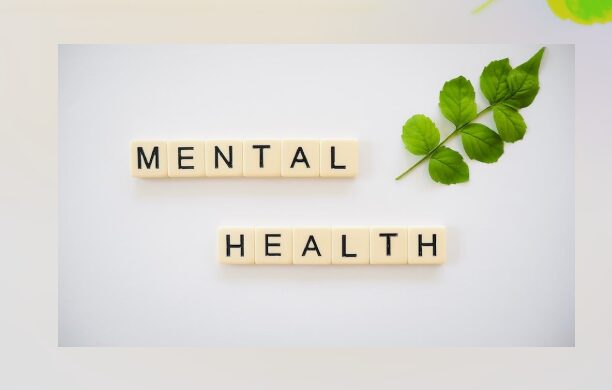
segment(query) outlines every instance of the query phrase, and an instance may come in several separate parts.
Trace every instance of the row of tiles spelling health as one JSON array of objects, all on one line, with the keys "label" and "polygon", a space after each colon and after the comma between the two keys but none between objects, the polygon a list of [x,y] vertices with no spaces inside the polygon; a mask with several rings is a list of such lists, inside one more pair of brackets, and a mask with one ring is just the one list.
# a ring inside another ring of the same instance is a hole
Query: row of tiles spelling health
[{"label": "row of tiles spelling health", "polygon": [[229,264],[265,264],[342,265],[391,264],[443,264],[446,260],[446,229],[440,226],[430,227],[297,227],[293,228],[249,227],[223,227],[218,230],[218,255],[220,263]]}]

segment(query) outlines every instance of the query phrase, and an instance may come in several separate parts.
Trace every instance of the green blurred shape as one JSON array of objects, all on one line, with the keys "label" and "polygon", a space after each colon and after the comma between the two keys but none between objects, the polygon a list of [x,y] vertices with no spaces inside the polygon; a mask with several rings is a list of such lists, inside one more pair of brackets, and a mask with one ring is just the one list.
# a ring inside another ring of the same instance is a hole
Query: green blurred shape
[{"label": "green blurred shape", "polygon": [[549,6],[557,16],[563,19],[568,19],[574,22],[582,24],[605,23],[612,21],[612,0],[547,0]]}]

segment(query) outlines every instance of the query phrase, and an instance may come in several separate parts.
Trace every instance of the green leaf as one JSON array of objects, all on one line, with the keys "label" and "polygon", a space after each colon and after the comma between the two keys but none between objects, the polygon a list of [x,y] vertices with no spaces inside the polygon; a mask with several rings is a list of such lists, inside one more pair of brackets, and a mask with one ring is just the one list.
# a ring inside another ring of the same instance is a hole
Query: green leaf
[{"label": "green leaf", "polygon": [[[480,89],[491,105],[478,113],[475,98],[474,89],[470,81],[461,76],[446,82],[439,94],[439,106],[443,116],[455,125],[455,130],[440,143],[440,134],[434,123],[424,115],[415,115],[406,122],[403,128],[402,139],[407,149],[414,154],[425,156],[397,176],[396,180],[403,178],[423,163],[429,160],[429,172],[432,179],[438,183],[451,184],[469,181],[469,168],[463,156],[456,151],[445,146],[446,142],[460,133],[465,151],[469,158],[487,163],[497,162],[504,152],[504,142],[516,142],[524,137],[527,127],[523,118],[519,113],[519,109],[531,105],[539,90],[539,71],[545,48],[542,48],[526,62],[512,69],[507,58],[490,62],[483,70],[480,79]],[[480,115],[493,110],[493,116],[498,132],[482,124],[473,123]]]},{"label": "green leaf", "polygon": [[535,98],[539,90],[539,80],[538,75],[541,61],[545,48],[542,48],[532,57],[527,61],[516,68],[511,70],[508,75],[507,80],[509,91],[508,98],[503,101],[507,104],[516,108],[521,108],[529,106]]},{"label": "green leaf", "polygon": [[495,132],[486,126],[478,123],[471,123],[461,130],[462,136],[462,142],[466,153],[471,159],[486,163],[491,163],[496,162],[503,153],[504,145],[500,136]]},{"label": "green leaf", "polygon": [[412,153],[416,155],[425,155],[434,149],[438,144],[440,140],[440,135],[439,131],[432,120],[425,115],[417,114],[408,119],[402,129],[402,139],[406,148]]},{"label": "green leaf", "polygon": [[507,77],[512,68],[511,68],[508,57],[501,60],[493,61],[483,69],[483,71],[480,77],[480,86],[481,90],[491,105],[492,105],[504,99],[508,96],[509,92],[507,81]]},{"label": "green leaf", "polygon": [[493,116],[498,132],[504,142],[514,142],[523,139],[527,127],[523,118],[516,109],[506,105],[501,104],[494,107],[493,112]]},{"label": "green leaf", "polygon": [[470,81],[463,77],[462,75],[445,83],[439,95],[439,106],[443,115],[457,127],[458,127],[472,120],[476,115],[477,109],[475,101],[475,94],[474,89]]},{"label": "green leaf", "polygon": [[469,169],[462,156],[457,152],[445,146],[441,146],[432,154],[429,164],[429,172],[432,179],[438,183],[447,184],[453,184],[465,182],[469,181]]}]

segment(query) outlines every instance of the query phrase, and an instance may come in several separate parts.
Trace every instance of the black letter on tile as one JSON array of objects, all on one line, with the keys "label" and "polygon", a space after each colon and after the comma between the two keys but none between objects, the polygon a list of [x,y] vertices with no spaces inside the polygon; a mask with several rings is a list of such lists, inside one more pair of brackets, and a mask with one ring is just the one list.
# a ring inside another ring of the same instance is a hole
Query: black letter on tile
[{"label": "black letter on tile", "polygon": [[335,162],[335,146],[332,146],[331,149],[331,169],[346,169],[346,166],[344,165],[336,165]]},{"label": "black letter on tile", "polygon": [[[310,168],[309,162],[308,161],[305,155],[302,147],[298,147],[290,167],[293,168],[295,164],[299,162],[301,163],[305,163],[306,167]],[[299,155],[303,156],[300,158],[298,158],[298,154]]]},{"label": "black letter on tile", "polygon": [[354,253],[347,253],[346,250],[346,235],[342,235],[342,257],[354,257],[358,256]]},{"label": "black letter on tile", "polygon": [[145,166],[149,169],[150,169],[154,159],[155,159],[155,169],[159,169],[159,150],[158,146],[154,146],[152,151],[150,159],[147,161],[146,155],[145,155],[143,147],[137,147],[138,155],[138,169],[142,169],[142,159],[144,159]]},{"label": "black letter on tile", "polygon": [[183,156],[182,153],[185,150],[189,150],[193,151],[195,147],[178,147],[178,169],[194,169],[194,165],[183,165],[182,160],[193,160],[193,156]]},{"label": "black letter on tile", "polygon": [[240,234],[240,244],[231,244],[230,241],[230,234],[226,235],[226,255],[228,258],[231,254],[231,249],[234,248],[240,248],[240,256],[244,258],[244,234]]},{"label": "black letter on tile", "polygon": [[233,166],[233,147],[231,144],[229,147],[229,159],[224,155],[218,146],[215,146],[215,169],[219,169],[219,155],[223,159],[228,168],[232,168]]},{"label": "black letter on tile", "polygon": [[279,256],[282,254],[278,253],[270,253],[269,250],[270,247],[280,247],[280,243],[270,243],[269,240],[270,237],[281,237],[281,234],[265,234],[265,256]]},{"label": "black letter on tile", "polygon": [[390,256],[391,254],[391,237],[397,237],[398,235],[398,233],[380,233],[379,236],[382,237],[386,237],[386,256]]},{"label": "black letter on tile", "polygon": [[433,251],[433,256],[436,256],[436,234],[433,234],[433,241],[430,243],[423,243],[422,240],[422,234],[418,234],[418,246],[419,244],[418,251],[418,255],[422,257],[422,248],[425,246],[431,246]]},{"label": "black letter on tile", "polygon": [[[305,256],[307,252],[307,251],[312,250],[316,251],[317,255],[320,256],[321,256],[321,254],[319,250],[315,240],[313,236],[311,234],[308,239],[305,247],[303,251],[302,256]],[[310,247],[310,243],[312,243],[313,247]]]},{"label": "black letter on tile", "polygon": [[264,168],[264,149],[270,149],[271,146],[269,145],[253,145],[252,147],[255,149],[259,149],[259,168]]}]

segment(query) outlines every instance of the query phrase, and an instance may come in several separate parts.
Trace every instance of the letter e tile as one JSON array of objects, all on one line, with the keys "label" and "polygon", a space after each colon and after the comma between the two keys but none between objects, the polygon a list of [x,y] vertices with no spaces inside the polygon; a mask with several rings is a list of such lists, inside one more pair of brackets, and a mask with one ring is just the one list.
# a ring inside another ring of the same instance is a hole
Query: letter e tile
[{"label": "letter e tile", "polygon": [[293,264],[293,228],[269,228],[263,227],[261,228],[255,228],[255,264]]},{"label": "letter e tile", "polygon": [[167,141],[168,167],[168,177],[201,177],[205,176],[205,161],[204,157],[205,149],[205,141]]}]

